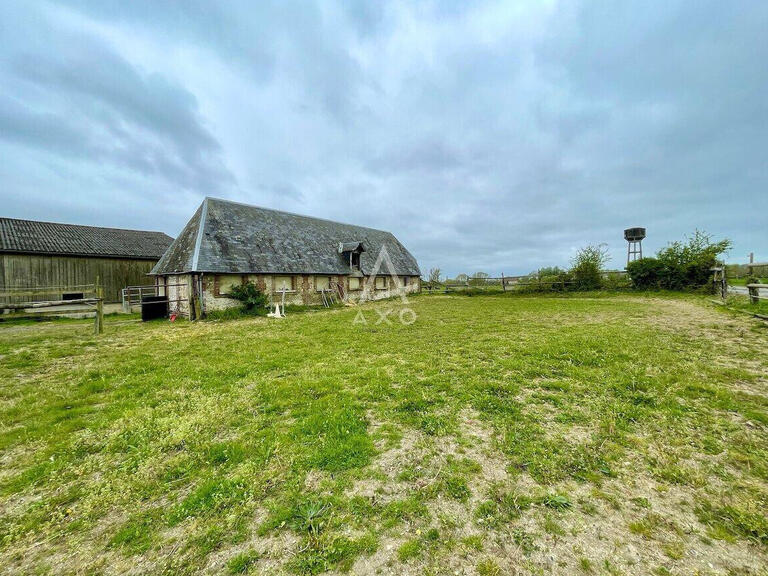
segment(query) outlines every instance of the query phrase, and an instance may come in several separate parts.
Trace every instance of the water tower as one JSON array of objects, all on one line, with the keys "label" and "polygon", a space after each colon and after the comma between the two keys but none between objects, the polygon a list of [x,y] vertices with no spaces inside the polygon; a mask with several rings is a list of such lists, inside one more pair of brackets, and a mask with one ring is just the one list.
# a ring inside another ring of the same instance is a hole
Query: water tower
[{"label": "water tower", "polygon": [[624,236],[628,243],[628,250],[627,265],[631,262],[642,258],[642,241],[646,235],[646,229],[641,227],[636,227],[634,228],[629,228],[624,230]]}]

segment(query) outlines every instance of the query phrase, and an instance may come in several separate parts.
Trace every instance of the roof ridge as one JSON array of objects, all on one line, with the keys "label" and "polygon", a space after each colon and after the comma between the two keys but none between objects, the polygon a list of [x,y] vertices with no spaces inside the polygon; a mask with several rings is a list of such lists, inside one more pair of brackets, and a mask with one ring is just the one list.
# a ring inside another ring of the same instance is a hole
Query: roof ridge
[{"label": "roof ridge", "polygon": [[207,217],[209,197],[206,196],[201,206],[201,215],[198,224],[198,228],[196,236],[195,245],[193,250],[191,266],[192,270],[196,270],[198,265],[199,257],[204,230]]},{"label": "roof ridge", "polygon": [[368,229],[386,233],[392,235],[390,231],[369,226],[362,226],[346,222],[313,216],[282,210],[278,210],[273,208],[269,208],[257,205],[225,199],[206,196],[204,200],[212,200],[218,202],[233,204],[282,214],[313,220],[327,222],[335,224],[339,224],[356,228]]},{"label": "roof ridge", "polygon": [[131,232],[151,233],[156,234],[162,234],[172,239],[172,237],[163,231],[155,230],[149,230],[130,228],[122,228],[106,226],[97,226],[85,224],[75,224],[63,222],[58,222],[34,220],[8,217],[0,217],[0,221],[8,221],[25,223],[42,224],[80,228],[84,228],[100,230],[107,230]]}]

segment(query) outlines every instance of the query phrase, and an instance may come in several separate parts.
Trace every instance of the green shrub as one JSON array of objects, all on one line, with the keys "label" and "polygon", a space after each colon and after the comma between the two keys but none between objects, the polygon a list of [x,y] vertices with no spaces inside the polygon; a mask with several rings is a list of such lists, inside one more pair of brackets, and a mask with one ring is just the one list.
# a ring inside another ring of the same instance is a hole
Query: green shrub
[{"label": "green shrub", "polygon": [[552,267],[544,267],[539,269],[537,273],[538,277],[559,277],[568,276],[568,272],[556,266]]},{"label": "green shrub", "polygon": [[572,278],[571,273],[556,266],[552,267],[543,268],[538,271],[538,277],[542,285],[542,291],[548,291],[561,292],[567,289]]},{"label": "green shrub", "polygon": [[679,289],[700,287],[708,283],[711,277],[710,269],[717,264],[717,257],[726,251],[731,247],[731,243],[728,239],[718,242],[712,242],[711,236],[696,229],[693,236],[686,243],[674,242],[658,252],[657,257],[663,263],[662,286],[669,289]]},{"label": "green shrub", "polygon": [[538,271],[531,273],[515,286],[516,292],[529,293],[562,292],[569,289],[572,278],[570,272],[556,266],[540,268]]},{"label": "green shrub", "polygon": [[629,288],[632,286],[630,278],[626,274],[608,273],[603,275],[602,284],[603,289],[610,290],[619,290]]},{"label": "green shrub", "polygon": [[242,303],[242,311],[247,314],[256,315],[262,315],[266,314],[268,303],[267,295],[263,294],[251,281],[241,285],[233,286],[227,296],[239,301]]},{"label": "green shrub", "polygon": [[673,290],[696,289],[708,284],[712,276],[711,268],[717,265],[718,257],[731,247],[731,241],[726,239],[719,242],[713,242],[710,236],[703,232],[696,230],[691,238],[686,242],[673,242],[658,252],[656,258],[646,258],[630,263],[627,269],[635,287],[644,289],[659,288]]},{"label": "green shrub", "polygon": [[633,284],[636,288],[647,289],[653,289],[660,288],[660,284],[662,273],[663,263],[655,258],[649,257],[633,261],[628,264],[627,269],[630,278]]},{"label": "green shrub", "polygon": [[564,292],[568,287],[569,277],[566,273],[562,275],[541,276],[539,279],[542,286],[541,291],[543,292],[547,291],[552,292]]},{"label": "green shrub", "polygon": [[573,260],[570,272],[574,280],[573,289],[581,291],[595,290],[601,288],[602,284],[602,276],[601,271],[609,259],[605,245],[590,245],[579,250]]}]

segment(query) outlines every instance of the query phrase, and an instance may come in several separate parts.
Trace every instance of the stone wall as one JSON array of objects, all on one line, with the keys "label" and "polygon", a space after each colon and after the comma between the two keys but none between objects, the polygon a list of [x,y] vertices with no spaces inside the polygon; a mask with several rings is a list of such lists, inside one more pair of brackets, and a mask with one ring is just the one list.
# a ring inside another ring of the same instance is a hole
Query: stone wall
[{"label": "stone wall", "polygon": [[[169,312],[188,317],[189,315],[189,291],[190,275],[172,275],[174,276],[157,277],[158,295],[167,295],[169,300]],[[167,285],[167,289],[163,287]]]},{"label": "stone wall", "polygon": [[397,278],[397,286],[394,278],[387,276],[380,276],[379,279],[384,278],[384,288],[376,287],[376,277],[368,277],[360,278],[360,288],[357,290],[350,290],[350,277],[344,278],[345,284],[345,291],[348,300],[354,301],[373,300],[377,300],[395,297],[400,295],[402,290],[407,294],[418,293],[420,288],[420,281],[419,277],[409,277],[401,276]]},{"label": "stone wall", "polygon": [[[360,278],[359,288],[355,290],[350,289],[350,278],[345,276],[296,275],[288,276],[271,275],[205,274],[203,277],[203,311],[208,312],[239,306],[239,302],[226,296],[233,285],[253,282],[269,299],[272,304],[282,301],[281,289],[284,282],[287,286],[285,301],[286,305],[322,305],[321,285],[326,286],[341,283],[348,301],[376,300],[394,297],[400,294],[393,277],[380,277],[378,288],[374,277]],[[189,275],[167,276],[168,285],[181,284],[183,286],[168,286],[169,300],[180,300],[169,305],[170,311],[189,317]],[[398,278],[400,287],[404,289],[406,294],[418,292],[420,287],[420,277],[402,277]],[[163,286],[163,279],[159,278],[159,285]]]}]

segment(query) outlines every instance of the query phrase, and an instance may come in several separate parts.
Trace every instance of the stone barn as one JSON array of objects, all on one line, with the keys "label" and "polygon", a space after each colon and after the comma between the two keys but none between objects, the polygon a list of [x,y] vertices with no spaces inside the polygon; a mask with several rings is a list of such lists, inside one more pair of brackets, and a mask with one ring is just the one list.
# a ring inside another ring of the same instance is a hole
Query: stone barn
[{"label": "stone barn", "polygon": [[0,299],[5,302],[23,302],[33,300],[73,299],[82,296],[83,286],[94,284],[98,278],[103,288],[105,302],[120,302],[122,287],[152,283],[147,275],[172,242],[172,238],[163,233],[76,225],[4,218],[0,218]]},{"label": "stone barn", "polygon": [[304,305],[321,304],[323,291],[331,291],[341,300],[379,299],[420,290],[420,272],[415,257],[389,232],[207,197],[152,271],[159,293],[168,295],[171,311],[192,317],[239,304],[227,296],[232,285],[252,282],[273,301],[282,300],[284,290],[286,303]]}]

